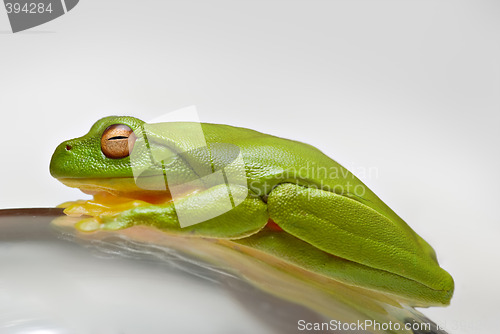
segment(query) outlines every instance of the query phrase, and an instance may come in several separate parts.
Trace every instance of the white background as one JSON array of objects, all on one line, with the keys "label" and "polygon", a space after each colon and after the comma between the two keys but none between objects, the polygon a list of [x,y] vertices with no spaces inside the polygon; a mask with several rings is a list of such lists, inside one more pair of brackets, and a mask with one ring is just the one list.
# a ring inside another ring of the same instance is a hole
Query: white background
[{"label": "white background", "polygon": [[238,125],[306,142],[318,147],[354,172],[421,235],[435,247],[442,266],[452,274],[456,282],[456,292],[450,307],[425,310],[426,314],[453,333],[493,333],[497,327],[499,287],[500,220],[498,216],[500,153],[500,1],[111,1],[83,0],[65,16],[23,33],[12,34],[5,12],[0,8],[0,109],[1,115],[0,208],[53,206],[67,200],[86,197],[77,190],[68,189],[49,176],[48,169],[51,153],[59,142],[85,133],[98,118],[108,115],[132,115],[146,120],[188,105],[197,105],[202,121]]}]

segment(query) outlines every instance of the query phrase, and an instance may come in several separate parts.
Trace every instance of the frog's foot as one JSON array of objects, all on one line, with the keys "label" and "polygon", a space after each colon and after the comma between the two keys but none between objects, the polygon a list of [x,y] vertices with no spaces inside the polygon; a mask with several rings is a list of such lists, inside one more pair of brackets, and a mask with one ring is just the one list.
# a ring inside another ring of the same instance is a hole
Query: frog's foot
[{"label": "frog's foot", "polygon": [[76,223],[74,227],[80,231],[85,232],[92,232],[98,230],[116,230],[128,227],[129,223],[116,219],[119,214],[127,210],[140,206],[152,205],[150,203],[140,200],[114,196],[104,193],[99,193],[94,195],[94,199],[90,200],[80,200],[72,202],[66,202],[58,206],[64,209],[65,214],[72,217],[82,217],[82,219]]}]

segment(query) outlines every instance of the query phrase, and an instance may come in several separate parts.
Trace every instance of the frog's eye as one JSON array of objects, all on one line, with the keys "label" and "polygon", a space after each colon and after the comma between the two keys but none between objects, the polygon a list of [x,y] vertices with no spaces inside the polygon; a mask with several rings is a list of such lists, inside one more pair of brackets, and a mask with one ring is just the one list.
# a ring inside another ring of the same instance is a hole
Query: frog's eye
[{"label": "frog's eye", "polygon": [[103,133],[101,139],[101,150],[108,158],[115,159],[123,158],[129,156],[130,152],[132,149],[136,138],[131,128],[126,125],[120,124],[115,124],[108,127]]}]

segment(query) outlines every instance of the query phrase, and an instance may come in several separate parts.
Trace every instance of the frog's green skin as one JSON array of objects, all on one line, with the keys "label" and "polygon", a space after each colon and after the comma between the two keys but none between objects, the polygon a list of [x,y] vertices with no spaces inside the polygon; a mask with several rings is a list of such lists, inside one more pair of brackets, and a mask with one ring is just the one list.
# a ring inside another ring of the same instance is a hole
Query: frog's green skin
[{"label": "frog's green skin", "polygon": [[[168,184],[180,184],[200,177],[195,173],[197,163],[213,164],[215,171],[224,167],[224,151],[215,149],[220,144],[229,144],[238,146],[244,161],[249,190],[247,199],[230,211],[201,223],[184,228],[180,227],[173,204],[168,202],[131,208],[111,217],[102,216],[102,228],[116,229],[139,225],[149,225],[170,232],[202,237],[231,239],[238,243],[264,251],[307,270],[353,285],[380,291],[398,296],[409,304],[418,306],[445,305],[450,301],[454,286],[452,277],[439,266],[433,249],[398,216],[361,182],[348,171],[314,147],[300,142],[284,139],[247,129],[217,124],[201,124],[212,158],[194,154],[191,158],[179,154],[163,165],[169,172]],[[144,121],[131,117],[107,117],[96,122],[85,136],[63,142],[57,147],[50,164],[51,175],[68,185],[78,187],[84,191],[106,191],[115,195],[136,198],[162,196],[158,191],[142,190],[135,186],[129,157],[118,159],[107,158],[101,151],[100,140],[104,130],[112,124],[126,124],[135,132],[142,132]],[[166,125],[167,135],[148,133],[150,149],[171,152],[193,151],[190,134],[200,126],[196,123],[174,122]],[[209,189],[189,195],[175,204],[187,211],[194,206],[205,205],[209,211],[211,203],[227,189],[222,186],[215,186]],[[145,155],[139,162],[149,166],[148,175],[162,175],[162,165],[152,165],[147,152],[139,153]],[[264,228],[270,220],[274,221],[282,230]]]}]

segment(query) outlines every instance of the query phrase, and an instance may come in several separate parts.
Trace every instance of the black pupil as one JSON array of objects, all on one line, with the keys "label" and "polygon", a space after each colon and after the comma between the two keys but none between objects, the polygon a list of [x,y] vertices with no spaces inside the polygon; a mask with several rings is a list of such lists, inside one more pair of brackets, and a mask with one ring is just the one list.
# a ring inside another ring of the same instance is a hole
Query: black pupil
[{"label": "black pupil", "polygon": [[123,136],[115,136],[108,139],[109,140],[115,140],[126,139],[129,137]]}]

